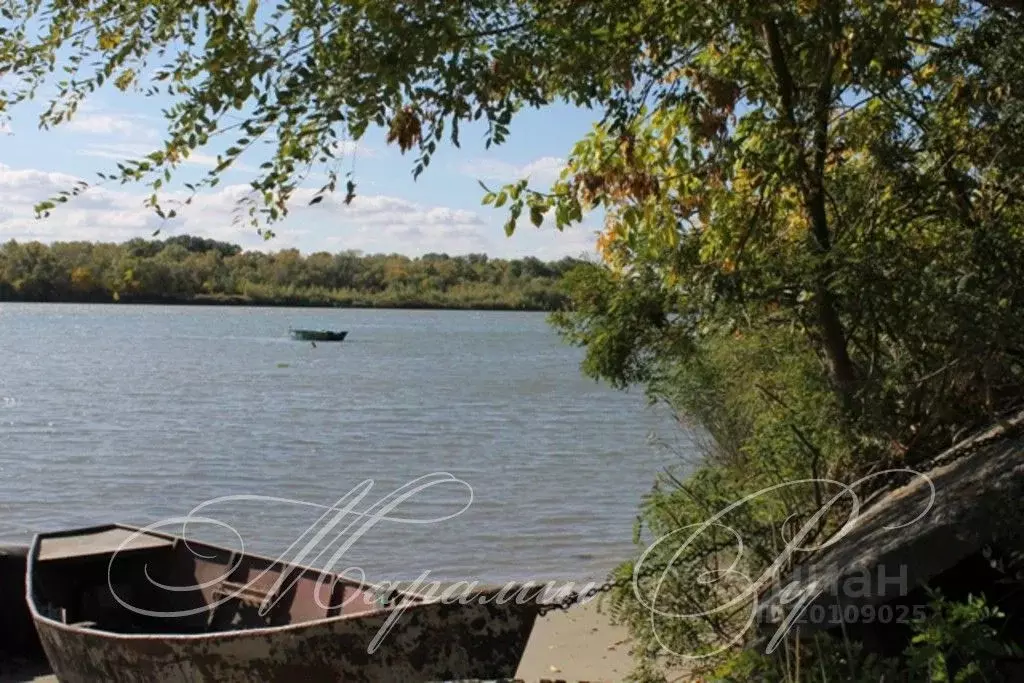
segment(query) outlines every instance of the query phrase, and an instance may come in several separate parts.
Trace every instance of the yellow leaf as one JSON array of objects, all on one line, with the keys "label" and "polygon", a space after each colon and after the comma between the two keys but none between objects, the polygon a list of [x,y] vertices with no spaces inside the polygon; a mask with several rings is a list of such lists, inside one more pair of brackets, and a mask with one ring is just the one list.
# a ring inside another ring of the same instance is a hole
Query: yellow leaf
[{"label": "yellow leaf", "polygon": [[937,71],[937,66],[933,63],[928,63],[919,70],[915,79],[918,83],[927,82],[933,78]]},{"label": "yellow leaf", "polygon": [[100,34],[97,39],[98,45],[101,50],[108,50],[117,47],[120,42],[120,34],[117,32],[106,32]]},{"label": "yellow leaf", "polygon": [[135,72],[131,68],[121,73],[115,81],[115,85],[119,90],[124,91],[128,89],[131,86],[135,79]]}]

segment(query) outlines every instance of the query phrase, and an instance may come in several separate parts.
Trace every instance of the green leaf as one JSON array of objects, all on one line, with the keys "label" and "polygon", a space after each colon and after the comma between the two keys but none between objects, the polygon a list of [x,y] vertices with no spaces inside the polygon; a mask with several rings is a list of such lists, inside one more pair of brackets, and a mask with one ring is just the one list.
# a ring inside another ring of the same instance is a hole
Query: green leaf
[{"label": "green leaf", "polygon": [[559,203],[556,208],[555,218],[556,220],[556,225],[560,228],[569,223],[569,215],[567,207],[564,203]]},{"label": "green leaf", "polygon": [[544,212],[543,208],[537,206],[533,206],[530,210],[530,218],[531,222],[535,227],[539,227],[542,225],[544,217]]}]

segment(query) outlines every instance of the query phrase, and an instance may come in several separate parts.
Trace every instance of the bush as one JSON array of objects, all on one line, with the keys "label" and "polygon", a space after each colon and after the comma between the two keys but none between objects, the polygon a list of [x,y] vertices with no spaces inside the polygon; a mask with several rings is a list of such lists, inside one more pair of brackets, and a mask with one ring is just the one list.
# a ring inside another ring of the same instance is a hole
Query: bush
[{"label": "bush", "polygon": [[1012,682],[999,668],[999,658],[1020,656],[1019,647],[999,638],[996,623],[1005,616],[987,603],[983,597],[971,597],[963,602],[949,602],[936,592],[931,601],[927,616],[911,623],[915,636],[901,658],[883,659],[865,653],[860,645],[819,633],[808,639],[788,638],[772,654],[751,650],[734,655],[708,677],[709,683],[791,682],[796,683],[894,683],[898,681],[927,683]]}]

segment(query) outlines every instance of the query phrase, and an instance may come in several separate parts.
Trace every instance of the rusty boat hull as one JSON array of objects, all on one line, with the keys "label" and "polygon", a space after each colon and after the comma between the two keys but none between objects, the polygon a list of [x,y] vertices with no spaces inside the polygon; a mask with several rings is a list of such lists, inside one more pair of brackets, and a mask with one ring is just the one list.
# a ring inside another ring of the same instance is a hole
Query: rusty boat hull
[{"label": "rusty boat hull", "polygon": [[25,584],[28,607],[52,671],[62,683],[223,683],[256,681],[437,681],[514,678],[539,610],[537,602],[515,599],[509,587],[478,590],[445,600],[392,590],[383,607],[376,587],[322,571],[124,525],[112,525],[36,536],[30,552]]}]

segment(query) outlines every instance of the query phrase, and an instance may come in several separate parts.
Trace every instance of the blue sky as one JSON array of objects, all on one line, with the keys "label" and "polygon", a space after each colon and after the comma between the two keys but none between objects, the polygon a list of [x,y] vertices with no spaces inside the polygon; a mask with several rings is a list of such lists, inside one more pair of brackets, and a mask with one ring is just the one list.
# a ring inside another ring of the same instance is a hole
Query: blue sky
[{"label": "blue sky", "polygon": [[[369,253],[394,252],[416,255],[432,251],[453,254],[480,252],[503,257],[533,255],[546,260],[592,252],[600,217],[591,215],[582,225],[560,233],[547,224],[536,230],[525,220],[513,238],[506,238],[502,229],[507,210],[481,206],[478,179],[492,185],[530,175],[532,184],[544,189],[557,175],[574,142],[583,137],[600,114],[560,104],[543,110],[524,111],[513,121],[508,143],[485,150],[482,125],[461,127],[461,150],[448,145],[439,148],[428,169],[414,182],[411,173],[415,157],[385,144],[383,131],[371,129],[343,164],[355,168],[359,197],[347,208],[341,201],[343,193],[312,208],[299,198],[292,206],[293,215],[274,227],[278,238],[264,244],[250,225],[232,225],[231,210],[254,176],[252,169],[267,159],[256,153],[242,158],[240,167],[227,173],[218,187],[204,192],[194,205],[180,210],[181,218],[163,226],[164,235],[187,233],[227,240],[249,247],[274,250],[293,246],[304,252],[356,249]],[[97,182],[96,172],[113,169],[116,162],[152,151],[159,144],[164,123],[159,110],[167,103],[104,88],[81,107],[73,120],[49,131],[37,130],[37,116],[44,99],[15,108],[9,128],[0,134],[0,240],[71,240],[120,241],[150,235],[161,223],[143,204],[145,186],[109,185],[93,189],[43,220],[35,220],[31,206],[78,179]],[[230,140],[212,146],[180,169],[175,184],[196,179],[211,168],[215,156]],[[272,147],[262,146],[268,156]]]}]

